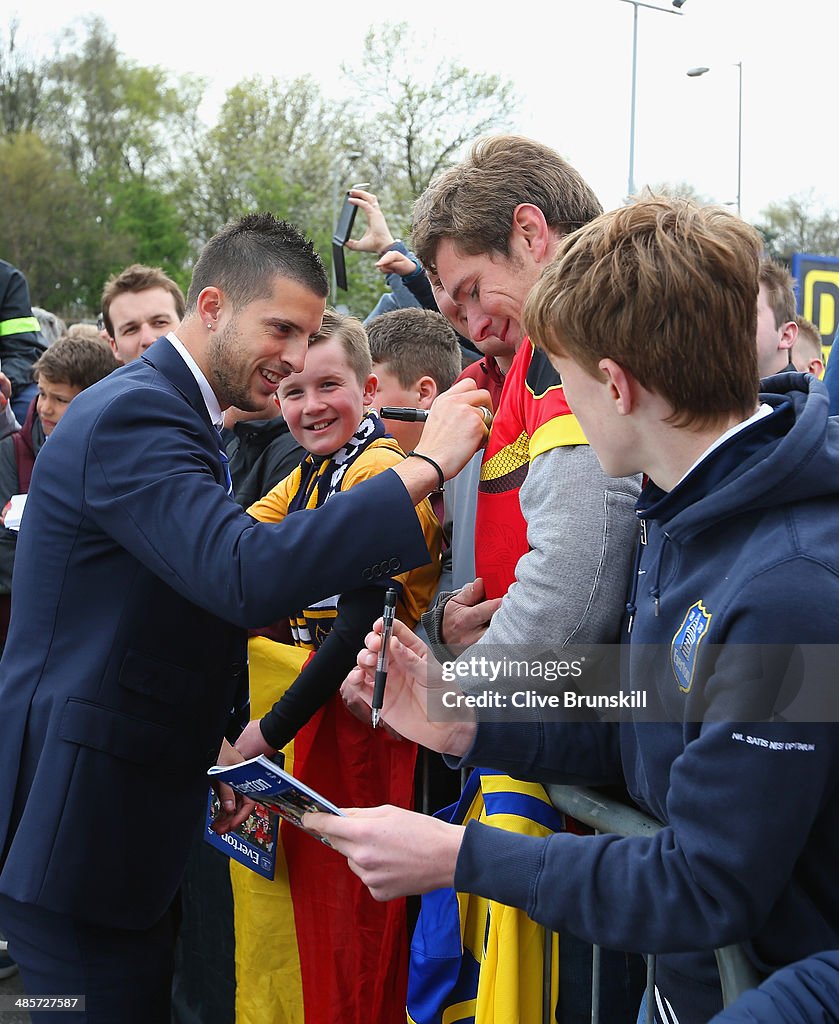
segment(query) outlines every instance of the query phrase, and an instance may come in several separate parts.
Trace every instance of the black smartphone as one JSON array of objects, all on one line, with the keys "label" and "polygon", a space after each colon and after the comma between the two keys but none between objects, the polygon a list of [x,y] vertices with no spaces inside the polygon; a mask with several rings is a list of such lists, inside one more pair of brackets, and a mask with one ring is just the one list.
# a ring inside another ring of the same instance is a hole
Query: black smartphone
[{"label": "black smartphone", "polygon": [[355,218],[358,211],[358,207],[349,201],[349,191],[345,195],[344,200],[333,236],[333,242],[338,245],[343,245],[350,237]]},{"label": "black smartphone", "polygon": [[[332,250],[335,273],[336,286],[344,290],[348,289],[343,248],[346,242],[350,238],[358,207],[349,201],[349,190],[345,196],[332,239]],[[369,187],[369,183],[361,183],[353,186],[353,189],[363,189]]]}]

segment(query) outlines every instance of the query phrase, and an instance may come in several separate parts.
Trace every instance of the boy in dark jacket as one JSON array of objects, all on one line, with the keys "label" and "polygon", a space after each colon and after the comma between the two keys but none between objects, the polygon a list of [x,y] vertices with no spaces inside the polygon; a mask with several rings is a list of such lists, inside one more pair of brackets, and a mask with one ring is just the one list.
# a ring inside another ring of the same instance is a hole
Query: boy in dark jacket
[{"label": "boy in dark jacket", "polygon": [[106,343],[98,340],[65,337],[58,340],[44,352],[34,364],[32,372],[39,392],[31,402],[22,429],[0,440],[0,573],[0,652],[4,643],[8,626],[9,600],[17,536],[16,529],[3,528],[12,496],[27,494],[36,456],[64,414],[73,398],[116,368],[119,364]]}]

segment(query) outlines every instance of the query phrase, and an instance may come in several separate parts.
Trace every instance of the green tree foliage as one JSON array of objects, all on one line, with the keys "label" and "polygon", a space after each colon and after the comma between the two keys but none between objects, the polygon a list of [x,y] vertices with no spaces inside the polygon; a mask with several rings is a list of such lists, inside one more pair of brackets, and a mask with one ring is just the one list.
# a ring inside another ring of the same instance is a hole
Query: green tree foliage
[{"label": "green tree foliage", "polygon": [[197,149],[187,158],[180,174],[179,197],[187,216],[194,245],[199,246],[229,220],[261,208],[303,225],[320,246],[330,234],[328,205],[331,155],[339,145],[348,117],[342,105],[327,102],[310,76],[287,82],[250,78],[234,86],[228,93],[217,122],[200,141]]},{"label": "green tree foliage", "polygon": [[[365,179],[380,196],[394,231],[407,235],[413,199],[478,136],[507,127],[515,104],[511,87],[495,75],[474,74],[456,63],[438,59],[430,73],[420,70],[421,48],[402,24],[369,32],[359,67],[345,68],[345,99],[327,99],[311,76],[290,81],[245,79],[230,90],[215,123],[207,127],[198,117],[204,82],[127,60],[103,19],[91,17],[64,31],[49,59],[37,61],[21,46],[14,21],[0,41],[0,190],[4,198],[4,216],[0,224],[0,252],[26,271],[39,303],[65,316],[95,313],[105,277],[133,260],[160,265],[185,287],[199,247],[228,220],[264,208],[299,224],[312,238],[328,265],[335,219],[345,189]],[[336,298],[361,317],[369,311],[385,286],[371,256],[345,252],[351,289]]]},{"label": "green tree foliage", "polygon": [[839,256],[839,211],[828,209],[815,196],[812,190],[789,198],[783,202],[770,204],[761,214],[762,220],[756,225],[764,237],[768,255],[778,261],[788,263],[793,253],[799,252],[827,256]]},{"label": "green tree foliage", "polygon": [[[131,253],[130,261],[160,267],[186,291],[190,280],[189,265],[191,250],[184,228],[182,214],[175,196],[143,179],[127,179],[115,186],[111,197],[113,212],[108,222],[110,231],[115,237],[126,240]],[[120,270],[126,262],[119,262],[112,270]]]},{"label": "green tree foliage", "polygon": [[[509,129],[519,103],[511,84],[495,74],[478,74],[447,58],[432,59],[428,48],[414,38],[405,22],[369,29],[359,61],[341,65],[354,106],[366,112],[360,131],[346,147],[359,150],[363,156],[357,165],[378,195],[394,234],[408,237],[413,202],[439,173],[458,160],[472,142],[481,136]],[[383,280],[369,256],[352,254],[346,260],[354,284],[351,305],[355,310],[356,289],[366,304],[381,293]]]},{"label": "green tree foliage", "polygon": [[182,214],[171,193],[172,158],[180,143],[191,140],[199,129],[195,112],[204,86],[190,77],[174,80],[161,68],[137,66],[123,58],[103,20],[92,18],[80,30],[67,31],[52,60],[36,63],[17,46],[16,26],[12,23],[0,66],[0,109],[4,148],[0,184],[4,197],[4,216],[0,234],[7,258],[13,252],[39,302],[66,317],[97,312],[102,285],[109,274],[136,260],[162,266],[181,282],[188,280],[189,245]]},{"label": "green tree foliage", "polygon": [[46,74],[42,63],[35,60],[17,45],[18,23],[12,18],[5,41],[0,35],[0,133],[11,134],[36,130],[44,106],[45,84]]},{"label": "green tree foliage", "polygon": [[194,106],[201,94],[201,83],[189,78],[173,80],[168,72],[158,67],[140,67],[126,60],[117,49],[116,40],[102,19],[94,16],[84,23],[85,34],[81,39],[75,31],[65,36],[64,51],[49,66],[49,126],[41,131],[62,149],[81,178],[95,189],[106,189],[114,181],[158,176],[171,170],[175,142],[194,131]]},{"label": "green tree foliage", "polygon": [[107,232],[98,218],[91,195],[63,157],[47,146],[40,137],[30,132],[0,136],[0,187],[3,197],[3,215],[0,219],[0,254],[26,273],[34,303],[72,320],[97,309],[102,284],[113,266],[124,266],[131,258],[131,249],[126,238]]},{"label": "green tree foliage", "polygon": [[412,37],[406,23],[370,28],[358,64],[341,66],[357,104],[368,112],[364,138],[384,180],[398,181],[416,198],[435,176],[459,157],[464,147],[475,139],[509,124],[517,105],[512,85],[496,75],[474,73],[457,63],[443,59],[432,62],[425,47]]}]

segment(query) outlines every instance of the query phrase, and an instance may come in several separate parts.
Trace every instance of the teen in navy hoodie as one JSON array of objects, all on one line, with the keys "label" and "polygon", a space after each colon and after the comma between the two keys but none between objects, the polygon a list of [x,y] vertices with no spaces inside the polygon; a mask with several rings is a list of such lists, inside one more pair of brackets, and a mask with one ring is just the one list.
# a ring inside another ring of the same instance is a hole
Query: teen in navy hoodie
[{"label": "teen in navy hoodie", "polygon": [[[381,808],[334,820],[315,815],[306,822],[327,835],[379,898],[447,885],[524,909],[534,920],[609,948],[659,954],[655,1018],[665,1024],[701,1024],[722,1007],[713,949],[741,942],[759,975],[839,944],[839,713],[831,652],[839,597],[839,420],[829,420],[827,392],[812,375],[784,374],[765,380],[759,398],[755,338],[760,240],[751,227],[723,210],[652,197],[605,215],[567,238],[527,301],[524,320],[562,376],[567,399],[609,475],[645,473],[649,479],[637,506],[642,540],[624,628],[623,692],[644,691],[648,704],[621,721],[562,721],[562,712],[532,714],[535,721],[512,723],[509,706],[483,708],[456,723],[428,721],[428,694],[452,689],[421,645],[401,629],[392,645],[384,719],[400,733],[461,760],[541,782],[625,783],[636,805],[665,825],[655,837],[553,835],[531,838],[472,822],[466,829]],[[360,656],[352,687],[369,701],[379,633]],[[523,689],[518,678],[507,683],[508,691]]]}]

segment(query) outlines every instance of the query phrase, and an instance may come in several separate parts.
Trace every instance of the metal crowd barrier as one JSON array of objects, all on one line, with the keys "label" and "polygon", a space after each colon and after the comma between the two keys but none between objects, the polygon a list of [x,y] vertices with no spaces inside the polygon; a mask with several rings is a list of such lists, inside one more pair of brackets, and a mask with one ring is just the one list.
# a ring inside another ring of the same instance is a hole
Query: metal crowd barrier
[{"label": "metal crowd barrier", "polygon": [[[546,788],[555,808],[599,832],[615,833],[624,836],[652,836],[662,828],[660,823],[646,816],[636,809],[605,796],[596,790],[582,787],[549,784]],[[740,945],[731,945],[715,950],[715,955],[719,972],[724,1006],[728,1006],[744,992],[758,985],[760,978]],[[599,947],[593,947],[591,1020],[592,1024],[599,1024]],[[655,1008],[654,990],[655,980],[655,955],[647,958],[647,1003],[646,1024],[653,1024]],[[554,1010],[548,1000],[543,1000],[543,1024],[552,1024]],[[550,950],[550,943],[546,938],[545,949]]]}]

